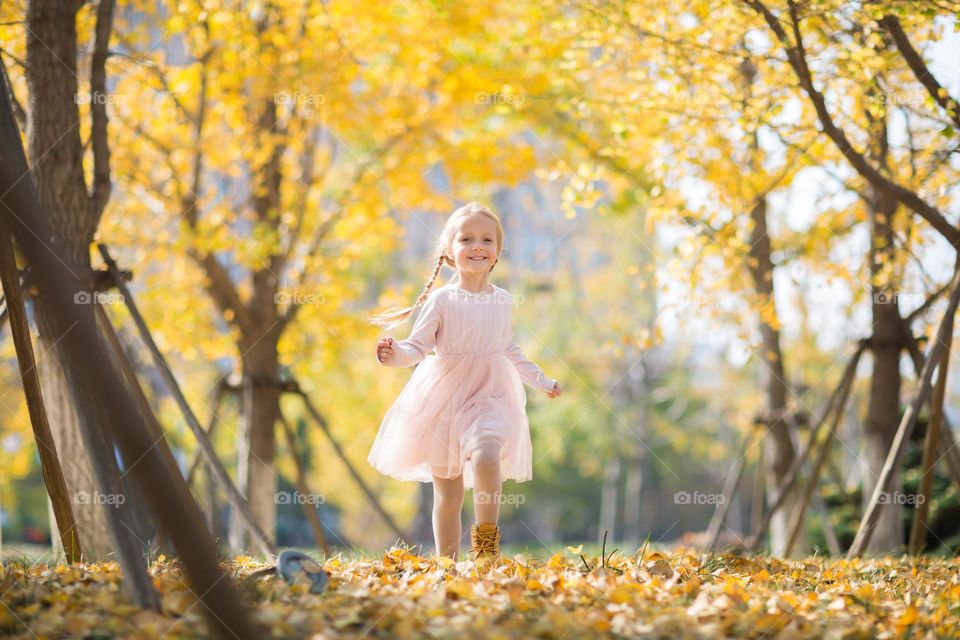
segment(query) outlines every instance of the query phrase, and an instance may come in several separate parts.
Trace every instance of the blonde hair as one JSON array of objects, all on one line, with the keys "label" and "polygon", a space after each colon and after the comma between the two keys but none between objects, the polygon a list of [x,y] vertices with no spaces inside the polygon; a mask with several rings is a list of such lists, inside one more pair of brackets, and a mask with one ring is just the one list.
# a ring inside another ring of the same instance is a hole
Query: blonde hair
[{"label": "blonde hair", "polygon": [[424,303],[432,290],[444,264],[455,268],[455,263],[450,252],[454,238],[454,232],[459,222],[465,218],[476,215],[486,216],[494,222],[496,227],[497,257],[490,269],[491,272],[502,254],[504,233],[501,221],[491,209],[477,202],[471,202],[455,210],[447,220],[435,246],[433,261],[435,266],[431,275],[413,305],[406,307],[392,307],[369,317],[369,322],[389,329],[402,323],[414,312],[417,307]]}]

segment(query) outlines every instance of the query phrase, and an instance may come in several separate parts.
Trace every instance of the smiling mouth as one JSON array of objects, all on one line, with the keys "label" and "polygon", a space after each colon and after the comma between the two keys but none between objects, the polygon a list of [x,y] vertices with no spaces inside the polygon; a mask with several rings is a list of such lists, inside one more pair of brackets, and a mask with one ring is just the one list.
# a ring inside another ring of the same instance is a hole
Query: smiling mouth
[{"label": "smiling mouth", "polygon": [[478,261],[482,261],[486,260],[486,256],[472,256],[468,258],[469,260]]}]

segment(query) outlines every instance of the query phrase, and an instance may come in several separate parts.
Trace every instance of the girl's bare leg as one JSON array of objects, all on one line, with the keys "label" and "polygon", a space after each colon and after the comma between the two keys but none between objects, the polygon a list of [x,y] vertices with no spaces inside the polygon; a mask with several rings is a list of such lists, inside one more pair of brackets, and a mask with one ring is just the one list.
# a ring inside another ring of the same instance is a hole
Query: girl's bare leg
[{"label": "girl's bare leg", "polygon": [[461,536],[461,514],[464,497],[463,475],[448,479],[433,476],[434,500],[432,518],[436,547],[438,556],[446,556],[455,560],[459,547]]},{"label": "girl's bare leg", "polygon": [[495,440],[481,440],[471,454],[474,473],[474,506],[476,523],[498,523],[501,488],[501,444]]}]

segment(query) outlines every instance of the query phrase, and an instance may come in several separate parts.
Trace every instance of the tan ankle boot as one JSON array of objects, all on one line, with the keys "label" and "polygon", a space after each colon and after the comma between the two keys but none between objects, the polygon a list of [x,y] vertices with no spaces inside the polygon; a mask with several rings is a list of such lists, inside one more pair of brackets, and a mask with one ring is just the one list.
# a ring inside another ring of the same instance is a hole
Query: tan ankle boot
[{"label": "tan ankle boot", "polygon": [[500,546],[501,532],[499,527],[494,523],[483,523],[471,526],[471,548],[477,570],[485,572],[496,563],[500,555]]}]

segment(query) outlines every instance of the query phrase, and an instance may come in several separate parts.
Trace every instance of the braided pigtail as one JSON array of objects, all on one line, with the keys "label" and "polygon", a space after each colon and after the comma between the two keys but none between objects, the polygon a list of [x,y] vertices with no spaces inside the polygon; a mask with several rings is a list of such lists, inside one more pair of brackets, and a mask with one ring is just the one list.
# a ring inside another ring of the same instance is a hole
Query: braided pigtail
[{"label": "braided pigtail", "polygon": [[370,323],[389,329],[401,324],[413,313],[416,308],[425,302],[433,288],[444,263],[449,261],[445,254],[445,246],[437,253],[435,269],[426,282],[424,287],[414,304],[408,307],[392,307],[369,317]]}]

